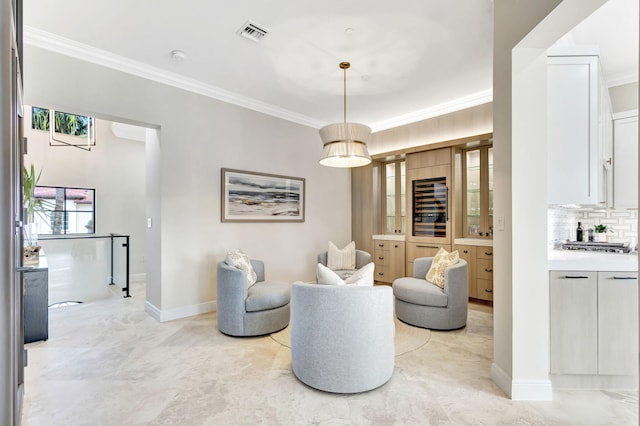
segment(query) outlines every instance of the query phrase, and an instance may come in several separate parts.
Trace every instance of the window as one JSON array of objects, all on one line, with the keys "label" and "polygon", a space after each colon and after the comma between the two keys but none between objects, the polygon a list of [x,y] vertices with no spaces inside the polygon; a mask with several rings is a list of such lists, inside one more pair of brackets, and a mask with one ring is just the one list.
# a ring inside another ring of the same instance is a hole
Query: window
[{"label": "window", "polygon": [[[50,146],[71,146],[84,149],[89,151],[91,146],[95,146],[95,138],[94,121],[93,117],[74,114],[58,111],[51,110],[34,106],[32,109],[32,128],[36,130],[49,131],[50,134],[49,141]],[[52,123],[55,128],[51,131]]]},{"label": "window", "polygon": [[385,218],[385,225],[384,233],[392,234],[397,233],[404,234],[406,226],[405,222],[406,216],[406,167],[404,159],[403,160],[385,163],[384,171],[385,175],[383,180],[384,184],[383,192],[385,197],[383,217]]},{"label": "window", "polygon": [[33,218],[38,225],[38,234],[43,235],[88,234],[95,234],[95,189],[42,186],[36,186],[34,192],[34,198],[39,201]]},{"label": "window", "polygon": [[463,231],[464,237],[481,238],[493,238],[493,148],[489,146],[484,146],[479,148],[463,151],[463,195]]}]

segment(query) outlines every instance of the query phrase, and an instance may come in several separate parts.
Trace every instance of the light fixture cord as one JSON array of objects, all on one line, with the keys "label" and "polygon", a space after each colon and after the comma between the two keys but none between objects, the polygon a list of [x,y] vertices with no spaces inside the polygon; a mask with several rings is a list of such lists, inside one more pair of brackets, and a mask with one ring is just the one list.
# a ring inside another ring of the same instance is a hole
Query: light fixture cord
[{"label": "light fixture cord", "polygon": [[345,126],[347,121],[346,118],[347,103],[346,96],[346,68],[347,67],[343,68],[343,75],[344,91],[343,89],[344,97],[344,120]]}]

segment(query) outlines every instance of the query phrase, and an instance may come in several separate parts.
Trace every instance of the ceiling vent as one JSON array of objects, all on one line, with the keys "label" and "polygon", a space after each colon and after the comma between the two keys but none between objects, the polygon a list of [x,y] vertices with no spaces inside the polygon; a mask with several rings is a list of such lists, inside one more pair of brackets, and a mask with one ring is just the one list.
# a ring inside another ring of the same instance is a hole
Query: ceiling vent
[{"label": "ceiling vent", "polygon": [[248,21],[239,29],[238,34],[246,38],[255,42],[259,42],[263,38],[269,34],[269,32],[263,28],[249,21]]}]

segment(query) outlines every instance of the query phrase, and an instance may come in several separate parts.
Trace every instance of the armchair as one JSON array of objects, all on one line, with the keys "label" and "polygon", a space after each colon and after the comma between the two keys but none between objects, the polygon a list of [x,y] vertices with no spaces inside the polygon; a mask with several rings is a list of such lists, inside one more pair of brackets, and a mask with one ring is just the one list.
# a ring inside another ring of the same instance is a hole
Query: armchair
[{"label": "armchair", "polygon": [[409,324],[424,328],[440,330],[449,330],[461,328],[466,326],[468,305],[468,264],[462,259],[445,270],[443,289],[425,279],[433,261],[433,257],[415,258],[413,277],[406,277],[395,279],[392,285],[395,301],[395,308],[396,316],[402,321]]},{"label": "armchair", "polygon": [[285,328],[289,324],[290,308],[290,284],[277,281],[266,281],[264,263],[259,260],[250,260],[257,277],[257,282],[247,289],[246,282],[246,273],[234,267],[227,265],[224,261],[217,264],[217,284],[216,295],[218,327],[221,332],[233,336],[255,336],[269,334]]}]

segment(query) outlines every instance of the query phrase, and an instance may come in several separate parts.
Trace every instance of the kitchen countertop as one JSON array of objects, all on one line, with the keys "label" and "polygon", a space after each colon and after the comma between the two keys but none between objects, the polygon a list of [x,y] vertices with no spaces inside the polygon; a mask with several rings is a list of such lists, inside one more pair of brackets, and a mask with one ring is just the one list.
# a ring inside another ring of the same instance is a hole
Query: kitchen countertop
[{"label": "kitchen countertop", "polygon": [[401,235],[391,234],[381,234],[377,235],[372,235],[372,239],[382,240],[401,241],[405,241],[405,235],[399,234]]},{"label": "kitchen countertop", "polygon": [[493,240],[489,239],[467,238],[455,238],[454,240],[454,244],[466,245],[479,246],[492,247],[493,245]]},{"label": "kitchen countertop", "polygon": [[548,270],[555,270],[578,271],[608,271],[631,272],[638,271],[638,253],[625,254],[613,253],[605,253],[581,251],[559,250],[553,250],[548,252]]}]

